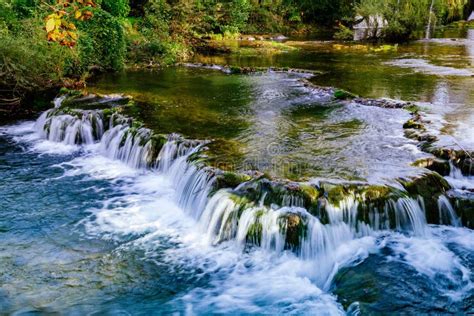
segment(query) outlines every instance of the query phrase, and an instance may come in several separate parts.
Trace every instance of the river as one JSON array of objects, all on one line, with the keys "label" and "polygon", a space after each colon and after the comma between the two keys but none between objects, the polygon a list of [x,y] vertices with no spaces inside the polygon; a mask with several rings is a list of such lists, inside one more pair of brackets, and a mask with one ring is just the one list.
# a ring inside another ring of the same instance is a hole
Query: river
[{"label": "river", "polygon": [[[359,46],[313,41],[291,42],[298,50],[272,56],[197,56],[195,62],[245,66],[286,67],[322,71],[314,77],[299,73],[274,72],[234,75],[215,69],[177,66],[155,71],[131,71],[103,76],[88,88],[94,93],[131,95],[138,105],[106,119],[103,111],[90,110],[116,104],[113,96],[104,97],[104,103],[86,102],[81,114],[48,112],[35,121],[23,121],[0,126],[0,213],[0,313],[133,314],[319,314],[323,315],[474,313],[474,233],[470,222],[464,223],[443,194],[436,198],[434,211],[424,199],[406,194],[399,180],[420,177],[428,171],[411,163],[431,157],[416,140],[406,137],[403,125],[412,115],[407,111],[332,100],[331,94],[306,83],[345,89],[367,98],[388,98],[416,102],[428,120],[427,129],[438,137],[435,145],[474,152],[474,30],[464,30],[456,37],[448,32],[435,39],[415,42],[378,52]],[[235,172],[257,170],[274,179],[288,179],[322,193],[316,210],[292,193],[294,182],[286,186],[282,197],[274,192],[277,185],[264,179],[216,190],[214,174],[194,163],[195,155],[205,152],[212,167]],[[456,193],[473,200],[474,179],[453,166],[445,178]],[[359,186],[397,191],[378,208],[365,201],[370,191],[359,192]],[[342,199],[334,202],[331,193],[341,183],[349,183]],[[164,136],[159,153],[154,152],[152,133]],[[127,117],[142,121],[145,127],[135,127]],[[431,220],[433,212],[440,215],[436,222]],[[256,189],[259,198],[250,199]]]}]

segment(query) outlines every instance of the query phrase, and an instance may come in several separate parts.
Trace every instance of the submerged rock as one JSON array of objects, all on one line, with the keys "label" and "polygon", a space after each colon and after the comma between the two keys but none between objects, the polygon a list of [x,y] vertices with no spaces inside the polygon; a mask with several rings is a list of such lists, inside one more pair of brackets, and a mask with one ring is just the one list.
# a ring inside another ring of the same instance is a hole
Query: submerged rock
[{"label": "submerged rock", "polygon": [[356,98],[352,101],[355,103],[368,106],[374,106],[382,108],[397,109],[401,109],[406,108],[411,106],[411,103],[403,101],[398,100],[386,99],[385,98],[379,99],[357,98]]},{"label": "submerged rock", "polygon": [[296,68],[282,67],[255,67],[251,66],[247,67],[243,66],[227,65],[208,64],[202,63],[184,63],[177,65],[192,68],[199,68],[213,70],[217,70],[227,74],[251,74],[258,73],[271,72],[292,73],[305,75],[310,76],[321,74],[321,72],[316,70],[300,69]]}]

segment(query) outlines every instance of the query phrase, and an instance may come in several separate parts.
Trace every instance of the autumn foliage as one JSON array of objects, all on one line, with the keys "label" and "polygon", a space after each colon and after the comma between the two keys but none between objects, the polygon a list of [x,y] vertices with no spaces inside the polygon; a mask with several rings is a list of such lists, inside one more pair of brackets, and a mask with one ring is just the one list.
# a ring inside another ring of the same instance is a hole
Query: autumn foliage
[{"label": "autumn foliage", "polygon": [[75,20],[82,21],[90,19],[93,15],[92,11],[88,9],[96,6],[92,0],[58,0],[55,5],[50,5],[49,7],[53,12],[46,17],[45,27],[47,34],[47,38],[49,41],[56,42],[63,46],[72,47],[76,45],[78,37],[77,33],[77,29],[74,23]]}]

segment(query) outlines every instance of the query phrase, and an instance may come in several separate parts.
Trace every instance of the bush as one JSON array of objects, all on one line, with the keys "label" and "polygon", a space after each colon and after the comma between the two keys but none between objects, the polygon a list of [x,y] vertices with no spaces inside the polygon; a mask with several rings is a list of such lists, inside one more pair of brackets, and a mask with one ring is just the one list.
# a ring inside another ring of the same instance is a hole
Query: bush
[{"label": "bush", "polygon": [[334,35],[334,38],[338,40],[345,40],[343,41],[349,40],[353,40],[354,36],[354,32],[348,27],[344,26],[345,25],[340,24],[338,30]]},{"label": "bush", "polygon": [[79,49],[80,63],[75,71],[83,72],[94,66],[99,67],[104,70],[121,70],[124,66],[126,50],[126,46],[124,33],[121,22],[109,13],[101,9],[93,8],[93,17],[89,20],[78,23],[79,37],[77,48]]},{"label": "bush", "polygon": [[44,21],[41,19],[30,19],[26,20],[22,20],[21,26],[13,32],[3,29],[0,33],[0,73],[3,73],[0,77],[0,105],[7,100],[19,102],[25,95],[38,90],[45,90],[61,83],[61,81],[68,65],[77,58],[72,50],[68,48],[59,46],[55,43],[48,43],[45,39],[45,34],[42,28]]},{"label": "bush", "polygon": [[112,15],[116,17],[127,17],[130,12],[129,0],[103,0],[101,1],[97,1],[101,6],[102,9],[108,12]]},{"label": "bush", "polygon": [[15,0],[13,1],[12,2],[12,7],[13,9],[16,13],[19,18],[22,18],[31,17],[34,13],[40,1],[36,0]]}]

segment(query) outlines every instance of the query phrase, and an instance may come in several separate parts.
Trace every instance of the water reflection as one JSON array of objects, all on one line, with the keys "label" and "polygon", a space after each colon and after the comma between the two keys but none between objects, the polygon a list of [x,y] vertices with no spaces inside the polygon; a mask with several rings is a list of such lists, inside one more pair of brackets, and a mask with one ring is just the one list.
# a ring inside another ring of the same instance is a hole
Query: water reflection
[{"label": "water reflection", "polygon": [[[402,124],[406,113],[393,111],[387,113],[373,109],[350,107],[343,110],[334,105],[330,105],[307,89],[294,77],[273,73],[246,76],[226,75],[218,71],[170,68],[156,73],[129,73],[107,77],[99,81],[93,89],[107,93],[120,91],[131,94],[149,105],[141,106],[139,115],[151,127],[161,132],[180,132],[187,136],[216,140],[210,145],[212,162],[231,169],[258,169],[288,178],[325,177],[351,179],[380,181],[381,171],[390,167],[398,173],[411,172],[408,164],[420,154],[413,151],[412,144],[403,139]],[[472,137],[471,130],[474,99],[472,89],[474,78],[467,76],[440,75],[436,71],[441,69],[472,74],[473,40],[473,29],[462,35],[468,39],[434,39],[399,46],[397,50],[376,52],[355,46],[339,47],[327,42],[303,42],[298,50],[278,55],[253,55],[197,56],[195,61],[228,65],[290,67],[320,70],[324,72],[310,80],[319,85],[339,87],[367,97],[384,97],[420,102],[430,109],[436,129],[452,141],[452,137],[466,145]],[[408,58],[421,60],[432,69],[430,73],[414,72],[412,67],[402,68],[387,63]]]}]

